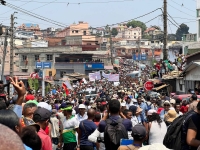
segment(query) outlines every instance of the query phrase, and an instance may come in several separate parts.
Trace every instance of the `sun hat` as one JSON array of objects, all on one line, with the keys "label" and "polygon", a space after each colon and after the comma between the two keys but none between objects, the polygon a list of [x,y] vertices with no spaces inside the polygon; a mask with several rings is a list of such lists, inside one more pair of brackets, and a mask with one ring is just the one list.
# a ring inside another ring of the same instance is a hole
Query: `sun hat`
[{"label": "sun hat", "polygon": [[165,120],[169,122],[173,122],[173,121],[177,116],[176,111],[174,110],[169,110],[165,115]]},{"label": "sun hat", "polygon": [[176,100],[174,99],[170,99],[170,103],[173,104],[177,103],[176,102]]},{"label": "sun hat", "polygon": [[153,113],[157,113],[156,110],[152,109],[150,109],[147,113],[148,116],[152,115]]},{"label": "sun hat", "polygon": [[78,108],[81,109],[86,109],[86,106],[84,104],[80,104]]}]

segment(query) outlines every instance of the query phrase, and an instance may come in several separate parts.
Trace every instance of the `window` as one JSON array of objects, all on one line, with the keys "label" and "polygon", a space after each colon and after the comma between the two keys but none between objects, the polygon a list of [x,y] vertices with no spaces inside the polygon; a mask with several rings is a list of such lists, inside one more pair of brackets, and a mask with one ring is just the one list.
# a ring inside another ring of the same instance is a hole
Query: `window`
[{"label": "window", "polygon": [[74,30],[71,32],[74,33]]},{"label": "window", "polygon": [[39,59],[39,55],[35,55],[35,61],[38,61]]},{"label": "window", "polygon": [[52,75],[52,71],[49,71],[49,77],[53,76]]},{"label": "window", "polygon": [[52,61],[53,59],[53,55],[47,55],[47,61]]},{"label": "window", "polygon": [[136,39],[136,36],[134,36],[134,39]]},{"label": "window", "polygon": [[22,55],[22,61],[28,60],[27,59],[27,55]]},{"label": "window", "polygon": [[136,33],[133,34],[136,35]]},{"label": "window", "polygon": [[76,30],[76,33],[78,33],[78,30]]},{"label": "window", "polygon": [[83,35],[86,35],[86,31],[85,32],[84,30]]},{"label": "window", "polygon": [[62,79],[65,73],[66,75],[66,72],[64,71],[60,71],[60,76]]},{"label": "window", "polygon": [[22,69],[22,72],[28,72],[28,69]]}]

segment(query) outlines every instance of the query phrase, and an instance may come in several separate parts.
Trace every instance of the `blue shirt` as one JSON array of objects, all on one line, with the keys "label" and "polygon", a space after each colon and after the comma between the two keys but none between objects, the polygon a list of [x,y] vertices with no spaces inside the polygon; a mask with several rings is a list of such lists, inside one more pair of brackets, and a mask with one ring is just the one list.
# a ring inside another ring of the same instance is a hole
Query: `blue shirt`
[{"label": "blue shirt", "polygon": [[88,141],[88,136],[92,134],[96,129],[97,127],[94,122],[86,120],[82,121],[81,121],[79,125],[79,130],[81,131],[80,144],[80,145],[89,146],[93,146],[93,143]]},{"label": "blue shirt", "polygon": [[143,102],[138,106],[143,109],[141,115],[141,119],[145,119],[142,121],[147,121],[146,115],[146,111],[148,111],[148,107],[147,107],[146,103]]},{"label": "blue shirt", "polygon": [[33,149],[29,147],[24,144],[25,150],[31,150]]},{"label": "blue shirt", "polygon": [[20,105],[14,105],[13,111],[14,111],[19,118],[23,117],[22,116],[22,106]]},{"label": "blue shirt", "polygon": [[[122,123],[127,131],[132,131],[132,122],[128,119],[124,119]],[[99,129],[98,127],[99,132],[101,132],[101,133],[105,131],[106,123],[104,120],[102,120],[99,125]],[[117,116],[111,116],[108,118],[114,121],[116,121],[121,117]]]},{"label": "blue shirt", "polygon": [[166,110],[165,112],[164,108],[160,113],[160,117],[163,121],[164,119],[164,117],[167,112]]}]

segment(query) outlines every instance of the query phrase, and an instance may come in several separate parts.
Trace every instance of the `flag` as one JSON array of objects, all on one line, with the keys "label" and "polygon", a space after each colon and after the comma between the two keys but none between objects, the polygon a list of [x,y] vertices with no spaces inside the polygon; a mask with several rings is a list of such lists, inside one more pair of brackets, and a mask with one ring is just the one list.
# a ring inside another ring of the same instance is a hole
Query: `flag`
[{"label": "flag", "polygon": [[67,80],[64,82],[68,89],[73,90],[73,86],[72,88],[71,84],[69,80]]},{"label": "flag", "polygon": [[62,85],[62,86],[66,93],[66,95],[69,95],[69,91],[66,85],[65,84],[64,82]]},{"label": "flag", "polygon": [[87,84],[87,82],[85,78],[84,78],[81,80],[85,83],[83,84]]}]

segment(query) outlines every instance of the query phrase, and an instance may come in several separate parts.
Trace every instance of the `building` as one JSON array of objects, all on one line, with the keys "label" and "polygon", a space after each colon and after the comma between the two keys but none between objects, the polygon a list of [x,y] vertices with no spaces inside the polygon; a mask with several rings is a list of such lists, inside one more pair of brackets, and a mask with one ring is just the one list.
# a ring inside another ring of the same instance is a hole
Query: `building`
[{"label": "building", "polygon": [[197,9],[196,7],[197,14],[196,12],[197,16],[197,41],[200,41],[200,0],[196,0],[197,4]]},{"label": "building", "polygon": [[67,27],[61,31],[57,32],[55,36],[56,37],[60,37],[73,36],[88,35],[90,35],[89,28],[89,24],[85,22],[81,21],[80,20],[78,24],[75,24],[75,23],[71,25],[68,27]]},{"label": "building", "polygon": [[33,31],[19,30],[14,33],[14,34],[16,38],[23,39],[34,39],[35,38],[34,33]]},{"label": "building", "polygon": [[123,25],[123,26],[121,25],[115,28],[118,30],[118,35],[115,37],[118,38],[128,39],[132,39],[136,40],[141,39],[142,35],[142,29],[140,27],[132,28],[131,25],[128,29],[128,27]]},{"label": "building", "polygon": [[18,27],[17,30],[21,30],[30,31],[39,31],[40,29],[39,25],[37,24],[28,23],[24,23]]}]

